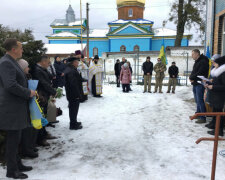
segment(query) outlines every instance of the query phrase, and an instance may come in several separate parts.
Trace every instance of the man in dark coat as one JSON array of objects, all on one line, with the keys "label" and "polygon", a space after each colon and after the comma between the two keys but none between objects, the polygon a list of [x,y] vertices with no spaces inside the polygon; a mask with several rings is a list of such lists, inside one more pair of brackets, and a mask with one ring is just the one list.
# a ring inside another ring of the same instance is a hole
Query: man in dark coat
[{"label": "man in dark coat", "polygon": [[123,57],[122,59],[122,63],[121,61],[119,67],[119,73],[121,71],[122,67],[126,61],[125,57]]},{"label": "man in dark coat", "polygon": [[114,67],[115,75],[116,77],[117,87],[120,87],[120,61],[118,58]]},{"label": "man in dark coat", "polygon": [[64,74],[65,64],[61,62],[61,60],[59,56],[56,56],[55,59],[54,65],[56,73],[56,77],[57,87],[63,87],[64,85],[64,80],[65,82],[64,78]]},{"label": "man in dark coat", "polygon": [[[201,79],[196,76],[203,76],[207,78],[208,77],[209,67],[209,60],[206,56],[202,55],[204,54],[200,55],[200,51],[198,49],[194,49],[192,52],[192,57],[195,61],[193,68],[193,69],[189,78],[193,86],[193,90],[195,101],[197,105],[197,113],[202,113],[206,112],[206,109],[204,101],[204,93],[205,89],[203,85],[200,83]],[[205,123],[206,121],[206,117],[202,117],[204,116],[200,117],[199,118],[196,122],[197,123]]]},{"label": "man in dark coat", "polygon": [[144,73],[144,93],[147,92],[147,83],[148,85],[148,92],[151,93],[151,82],[152,78],[153,64],[150,60],[151,59],[149,55],[146,59],[146,62],[143,63],[143,68],[142,66]]},{"label": "man in dark coat", "polygon": [[167,93],[170,93],[171,87],[172,86],[173,86],[172,91],[172,93],[175,93],[176,83],[177,85],[177,79],[179,71],[178,67],[177,67],[175,62],[172,62],[172,65],[170,66],[168,71],[170,78],[169,77],[168,89]]},{"label": "man in dark coat", "polygon": [[22,44],[15,39],[7,39],[4,43],[4,47],[6,50],[6,55],[0,59],[0,122],[0,129],[7,131],[6,156],[7,168],[7,172],[6,176],[11,178],[20,179],[25,179],[29,177],[21,171],[28,171],[32,170],[32,167],[28,167],[23,165],[18,155],[18,147],[20,142],[21,136],[21,130],[29,126],[29,122],[29,105],[28,107],[29,98],[36,95],[35,91],[29,90],[26,75],[17,63],[17,59],[22,57]]},{"label": "man in dark coat", "polygon": [[[51,76],[47,69],[50,63],[50,59],[46,56],[42,56],[40,60],[35,66],[33,71],[32,74],[33,79],[38,80],[39,80],[38,86],[37,89],[39,96],[39,101],[40,105],[43,109],[44,114],[46,115],[47,113],[48,102],[50,98],[50,96],[56,96],[56,90],[52,87]],[[37,140],[37,143],[42,146],[46,146],[50,145],[45,141],[48,135],[50,139],[54,138],[47,134],[47,132],[44,127],[39,131],[39,132]]]},{"label": "man in dark coat", "polygon": [[70,130],[77,130],[82,128],[82,126],[80,122],[77,122],[77,117],[79,108],[80,100],[80,99],[82,95],[80,89],[81,91],[81,85],[82,79],[78,71],[77,72],[77,68],[79,64],[79,58],[73,57],[71,57],[67,59],[68,65],[65,70],[65,82],[66,96],[69,103],[69,107],[70,125]]}]

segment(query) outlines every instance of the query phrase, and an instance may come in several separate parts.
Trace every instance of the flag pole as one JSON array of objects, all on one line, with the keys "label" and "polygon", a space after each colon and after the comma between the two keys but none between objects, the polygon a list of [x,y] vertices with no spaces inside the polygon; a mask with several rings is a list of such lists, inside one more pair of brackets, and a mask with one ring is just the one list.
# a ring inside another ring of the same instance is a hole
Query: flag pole
[{"label": "flag pole", "polygon": [[81,28],[81,51],[83,51],[82,37],[82,29],[83,31],[82,24],[82,0],[80,0],[80,14]]}]

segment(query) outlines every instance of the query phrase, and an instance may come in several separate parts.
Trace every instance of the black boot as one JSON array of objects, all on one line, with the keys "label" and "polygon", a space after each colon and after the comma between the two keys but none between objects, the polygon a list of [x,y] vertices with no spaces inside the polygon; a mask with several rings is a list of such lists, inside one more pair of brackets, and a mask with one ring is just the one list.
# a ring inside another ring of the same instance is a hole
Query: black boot
[{"label": "black boot", "polygon": [[27,175],[21,172],[17,171],[18,172],[8,173],[7,171],[6,177],[16,179],[26,179],[29,177]]},{"label": "black boot", "polygon": [[70,130],[78,130],[83,128],[81,124],[77,123],[70,123]]},{"label": "black boot", "polygon": [[[223,129],[220,129],[219,132],[219,136],[224,136]],[[211,131],[206,132],[211,135],[215,135],[215,130],[213,130]]]}]

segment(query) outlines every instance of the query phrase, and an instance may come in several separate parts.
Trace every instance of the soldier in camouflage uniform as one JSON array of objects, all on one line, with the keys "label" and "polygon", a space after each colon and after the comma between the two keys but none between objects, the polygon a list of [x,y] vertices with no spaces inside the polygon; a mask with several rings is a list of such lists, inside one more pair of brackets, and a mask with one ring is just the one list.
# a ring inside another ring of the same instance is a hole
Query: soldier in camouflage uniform
[{"label": "soldier in camouflage uniform", "polygon": [[158,89],[159,86],[159,93],[163,93],[162,90],[162,83],[165,76],[164,72],[167,70],[166,65],[163,64],[160,58],[157,59],[158,63],[154,66],[154,70],[156,73],[155,78],[156,82],[155,87],[155,92],[153,93],[156,93]]}]

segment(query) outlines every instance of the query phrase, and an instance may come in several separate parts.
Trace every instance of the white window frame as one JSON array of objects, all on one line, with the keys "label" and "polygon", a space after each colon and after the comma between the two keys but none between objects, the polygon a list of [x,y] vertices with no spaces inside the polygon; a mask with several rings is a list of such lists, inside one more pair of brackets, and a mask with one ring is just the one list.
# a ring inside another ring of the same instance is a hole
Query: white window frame
[{"label": "white window frame", "polygon": [[224,57],[225,53],[225,17],[224,15],[223,21],[223,25],[222,38],[222,50],[221,55],[223,55]]},{"label": "white window frame", "polygon": [[128,17],[133,17],[133,9],[131,7],[128,11]]}]

